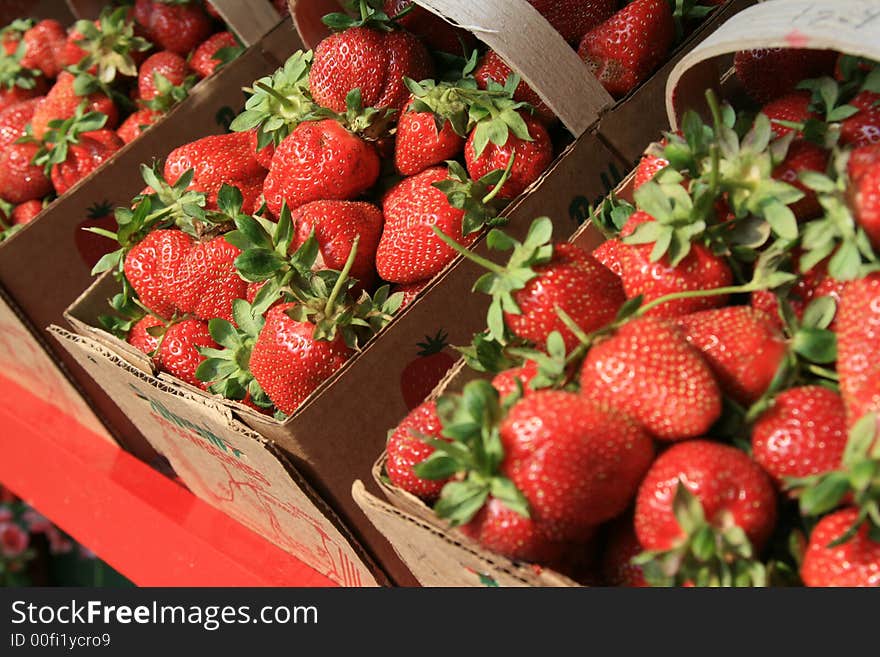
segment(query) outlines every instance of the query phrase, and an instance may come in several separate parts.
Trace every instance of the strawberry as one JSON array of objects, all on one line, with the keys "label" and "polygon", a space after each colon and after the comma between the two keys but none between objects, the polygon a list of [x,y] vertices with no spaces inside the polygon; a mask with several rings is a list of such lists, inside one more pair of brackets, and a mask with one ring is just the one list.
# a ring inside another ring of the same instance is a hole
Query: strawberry
[{"label": "strawberry", "polygon": [[641,567],[632,563],[632,559],[644,551],[635,533],[632,518],[625,516],[619,520],[614,522],[609,531],[602,562],[602,571],[604,582],[607,586],[624,587],[649,587]]},{"label": "strawberry", "polygon": [[0,111],[22,102],[45,94],[48,87],[45,77],[37,70],[24,67],[16,55],[0,55]]},{"label": "strawberry", "polygon": [[456,359],[444,350],[448,346],[447,339],[448,335],[441,330],[434,336],[426,336],[424,342],[416,343],[419,350],[417,359],[406,365],[400,376],[401,391],[408,408],[413,409],[428,397],[451,367],[455,364]]},{"label": "strawberry", "polygon": [[214,34],[197,47],[190,58],[189,65],[192,70],[202,78],[210,77],[218,68],[229,62],[231,58],[243,50],[231,32],[223,31]]},{"label": "strawberry", "polygon": [[503,371],[496,375],[492,380],[493,387],[498,391],[499,397],[503,400],[513,393],[519,391],[519,385],[522,386],[523,395],[531,394],[530,382],[538,375],[539,369],[536,361],[528,360],[524,365]]},{"label": "strawberry", "polygon": [[[797,263],[795,270],[798,275],[797,281],[787,293],[786,299],[798,321],[802,319],[807,308],[812,300],[821,296],[816,294],[817,288],[826,280],[831,280],[827,271],[827,263],[823,262],[806,272],[800,270],[800,257],[796,257]],[[751,306],[768,314],[772,320],[780,329],[784,326],[779,314],[779,305],[777,296],[769,290],[761,290],[751,293]]]},{"label": "strawberry", "polygon": [[312,95],[319,105],[340,113],[346,111],[346,98],[352,90],[359,89],[365,107],[374,107],[378,109],[392,109],[402,112],[409,96],[403,77],[421,81],[433,76],[433,63],[424,45],[413,35],[401,30],[385,30],[368,26],[370,22],[367,16],[356,22],[342,15],[346,20],[333,26],[344,27],[343,31],[332,34],[320,42],[314,51],[314,57],[309,79]]},{"label": "strawberry", "polygon": [[773,178],[787,183],[804,192],[805,196],[800,200],[789,206],[798,221],[805,221],[821,215],[822,209],[815,192],[802,183],[799,177],[802,172],[809,171],[824,173],[827,169],[831,153],[813,143],[799,139],[792,142],[789,147],[784,161],[773,170]]},{"label": "strawberry", "polygon": [[293,248],[299,248],[314,231],[319,250],[316,268],[338,270],[342,269],[351,252],[355,239],[359,238],[357,253],[349,275],[358,281],[359,289],[370,289],[376,280],[375,256],[384,224],[382,212],[378,207],[366,202],[334,201],[316,201],[299,207],[291,213],[294,229]]},{"label": "strawberry", "polygon": [[805,477],[838,469],[847,443],[847,429],[845,409],[841,397],[836,393],[824,387],[814,385],[789,389],[776,396],[771,407],[758,418],[753,427],[751,436],[753,457],[781,487],[787,477]]},{"label": "strawberry", "polygon": [[787,346],[783,336],[769,316],[765,313],[746,306],[733,306],[698,312],[680,317],[675,320],[690,344],[700,351],[716,378],[723,392],[737,402],[747,407],[756,402],[768,389],[787,354]]},{"label": "strawberry", "polygon": [[25,135],[25,130],[32,117],[37,106],[40,102],[41,98],[35,98],[23,101],[0,111],[0,154],[4,151],[18,139]]},{"label": "strawberry", "polygon": [[472,132],[465,146],[465,158],[468,174],[475,179],[482,178],[494,170],[510,168],[509,178],[498,193],[500,199],[510,200],[516,197],[540,177],[553,160],[553,149],[551,140],[546,129],[541,123],[529,116],[521,113],[525,127],[525,131],[513,129],[508,133],[507,139],[500,144],[481,141],[478,129]]},{"label": "strawberry", "polygon": [[416,175],[431,166],[437,165],[447,160],[454,159],[463,151],[465,139],[457,134],[451,121],[439,118],[431,111],[414,111],[415,100],[410,100],[398,123],[394,157],[397,170],[404,176]]},{"label": "strawberry", "polygon": [[197,379],[195,373],[204,358],[199,352],[199,348],[209,348],[218,346],[212,338],[206,323],[192,319],[187,319],[170,325],[162,336],[154,358],[159,369],[193,386],[204,388],[204,384]]},{"label": "strawberry", "polygon": [[616,0],[529,0],[530,4],[558,31],[565,40],[572,44],[577,45],[586,33],[594,28],[607,19],[612,15],[618,4]]},{"label": "strawberry", "polygon": [[125,145],[130,143],[139,137],[148,128],[164,116],[164,113],[147,108],[136,111],[129,115],[116,131],[117,135]]},{"label": "strawberry", "polygon": [[[481,60],[473,75],[481,89],[488,89],[491,82],[503,87],[514,72],[494,51],[488,50]],[[540,97],[524,80],[520,80],[513,94],[513,100],[527,103],[533,107],[537,116],[547,123],[552,123],[556,118],[553,112]]]},{"label": "strawberry", "polygon": [[873,391],[869,385],[871,381],[876,382],[880,366],[876,358],[872,357],[880,340],[880,273],[874,273],[865,278],[848,283],[843,293],[837,316],[838,353],[837,370],[840,377],[840,389],[845,403],[850,425],[860,418],[858,411],[865,407],[867,397],[873,396]]},{"label": "strawberry", "polygon": [[761,110],[771,121],[774,137],[780,138],[791,132],[792,128],[779,123],[780,121],[801,124],[811,119],[819,119],[818,115],[810,110],[811,100],[810,92],[794,91],[770,101],[763,106]]},{"label": "strawberry", "polygon": [[22,39],[25,54],[20,58],[22,67],[40,70],[46,78],[56,78],[62,70],[58,60],[58,55],[67,38],[66,30],[59,22],[53,19],[45,19],[37,23],[23,34]]},{"label": "strawberry", "polygon": [[153,315],[147,315],[142,318],[133,324],[125,340],[137,349],[149,355],[153,354],[159,345],[160,340],[160,336],[153,335],[147,330],[156,327],[164,327],[165,323],[159,318]]},{"label": "strawberry", "polygon": [[150,101],[158,95],[160,83],[158,78],[163,77],[173,86],[181,86],[190,72],[189,66],[184,58],[172,52],[162,51],[152,55],[145,60],[138,71],[138,90],[139,98],[143,101]]},{"label": "strawberry", "polygon": [[435,451],[433,447],[422,441],[422,437],[441,439],[442,426],[433,401],[428,401],[416,406],[389,436],[386,448],[387,455],[385,470],[392,484],[428,502],[434,501],[438,497],[447,479],[431,480],[419,478],[413,471],[414,466],[425,461]]},{"label": "strawberry", "polygon": [[40,141],[49,129],[49,123],[54,120],[66,120],[73,117],[81,103],[86,102],[85,112],[96,112],[106,115],[107,119],[104,127],[108,129],[115,128],[118,122],[118,111],[113,101],[103,93],[95,92],[82,97],[75,92],[75,77],[64,70],[58,77],[54,85],[36,109],[31,122],[33,136]]},{"label": "strawberry", "polygon": [[349,131],[336,120],[328,119],[302,123],[276,147],[271,168],[263,186],[263,191],[269,210],[277,217],[285,201],[289,207],[295,208],[315,200],[352,200],[374,185],[378,178],[380,167],[379,158],[373,146]]},{"label": "strawberry", "polygon": [[848,165],[848,171],[851,182],[851,198],[856,219],[858,223],[865,231],[876,250],[880,250],[880,143],[861,146],[852,152]]},{"label": "strawberry", "polygon": [[209,36],[212,30],[211,20],[198,2],[178,2],[170,3],[159,0],[136,0],[134,8],[134,18],[144,29],[148,38],[160,48],[184,56],[193,50]]},{"label": "strawberry", "polygon": [[11,213],[10,218],[13,225],[20,225],[27,224],[38,216],[42,211],[44,207],[43,202],[39,200],[30,200],[16,206]]},{"label": "strawberry", "polygon": [[[463,29],[455,27],[438,16],[420,6],[413,4],[411,0],[384,0],[383,9],[385,13],[408,31],[422,39],[430,49],[447,53],[458,54],[471,52],[477,44],[475,37],[470,33]],[[404,10],[408,12],[400,16]]]},{"label": "strawberry", "polygon": [[667,0],[635,0],[584,35],[578,50],[580,56],[587,64],[591,71],[611,95],[617,97],[625,96],[644,80],[663,60],[671,48],[675,35],[675,25],[670,4]]},{"label": "strawberry", "polygon": [[175,306],[180,312],[194,315],[199,319],[206,321],[216,318],[232,321],[232,304],[235,299],[243,299],[246,294],[247,282],[240,278],[233,263],[241,252],[238,248],[228,243],[222,235],[206,241],[197,243],[188,251],[179,271],[180,278],[172,293],[172,298]]},{"label": "strawberry", "polygon": [[181,230],[165,229],[148,233],[145,238],[127,252],[124,258],[124,269],[125,277],[132,287],[143,305],[151,311],[162,317],[172,317],[177,310],[173,300],[177,292],[177,288],[184,279],[183,274],[186,258],[193,245],[193,239]]},{"label": "strawberry", "polygon": [[402,295],[401,309],[414,301],[430,281],[418,281],[413,283],[402,285],[398,285],[394,286],[394,291]]},{"label": "strawberry", "polygon": [[42,166],[31,163],[41,148],[35,143],[12,143],[0,155],[0,198],[14,204],[23,203],[30,200],[40,199],[52,193],[52,185]]},{"label": "strawberry", "polygon": [[840,137],[841,143],[852,146],[856,148],[880,142],[880,94],[866,90],[858,94],[847,104],[860,110],[842,122]]},{"label": "strawberry", "polygon": [[23,34],[34,25],[34,20],[29,18],[25,19],[16,18],[2,28],[0,28],[0,44],[4,53],[8,55],[14,55],[19,47]]},{"label": "strawberry", "polygon": [[[702,586],[713,582],[713,576],[724,582],[725,575],[729,577],[732,558],[737,560],[750,559],[763,549],[776,524],[776,495],[771,481],[761,468],[744,453],[732,447],[703,440],[694,440],[674,445],[656,459],[642,482],[636,500],[634,525],[639,542],[648,552],[644,565],[649,582],[656,577],[656,566],[671,568],[679,584],[689,580]],[[718,573],[716,559],[722,563]],[[660,573],[671,579],[668,571]]]},{"label": "strawberry", "polygon": [[804,585],[812,587],[833,587],[880,586],[880,542],[875,541],[869,533],[869,523],[862,523],[854,537],[839,545],[832,545],[842,537],[856,520],[859,514],[858,509],[846,508],[826,516],[816,525],[811,534],[800,572]]},{"label": "strawberry", "polygon": [[236,187],[243,195],[242,212],[252,214],[260,205],[259,199],[266,176],[266,171],[255,158],[249,136],[245,133],[232,133],[205,137],[179,147],[171,152],[165,160],[164,175],[167,182],[173,186],[189,169],[194,169],[194,176],[188,189],[204,192],[207,196],[207,209],[218,210],[218,194],[224,184]]},{"label": "strawberry", "polygon": [[751,97],[760,103],[766,103],[793,91],[800,81],[810,78],[816,78],[832,74],[837,60],[837,53],[825,50],[812,50],[789,48],[773,48],[741,51],[734,56],[734,64],[737,77]]},{"label": "strawberry", "polygon": [[675,441],[703,435],[721,415],[721,393],[707,363],[674,325],[667,321],[649,316],[628,322],[613,335],[592,347],[583,363],[580,377],[582,397],[610,406],[640,422],[651,434],[664,441]]},{"label": "strawberry", "polygon": [[669,165],[669,161],[662,157],[654,154],[646,153],[640,160],[635,173],[633,183],[634,189],[638,189],[646,183],[654,178],[654,176]]}]

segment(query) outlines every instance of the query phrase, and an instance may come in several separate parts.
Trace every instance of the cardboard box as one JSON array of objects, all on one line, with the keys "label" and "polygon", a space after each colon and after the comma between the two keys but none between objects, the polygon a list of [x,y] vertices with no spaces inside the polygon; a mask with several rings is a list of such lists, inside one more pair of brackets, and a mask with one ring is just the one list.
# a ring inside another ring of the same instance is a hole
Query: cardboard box
[{"label": "cardboard box", "polygon": [[[796,46],[838,50],[880,61],[880,5],[867,0],[823,4],[812,0],[774,0],[738,14],[681,59],[670,74],[665,93],[670,123],[674,128],[686,108],[703,108],[705,88],[714,87],[723,95],[736,92],[736,84],[727,84],[732,54],[741,49]],[[431,508],[414,496],[391,485],[383,475],[385,459],[384,452],[375,464],[372,473],[373,482],[382,489],[387,502],[370,493],[360,480],[353,485],[352,495],[367,516],[391,541],[398,555],[409,567],[420,583],[426,586],[578,586],[575,582],[554,571],[516,562],[488,551],[438,518]],[[477,375],[460,361],[431,396],[436,397],[446,391],[457,391]],[[602,236],[591,225],[585,225],[569,240],[589,250],[602,242]],[[616,197],[632,201],[632,180],[632,175],[615,190]]]}]

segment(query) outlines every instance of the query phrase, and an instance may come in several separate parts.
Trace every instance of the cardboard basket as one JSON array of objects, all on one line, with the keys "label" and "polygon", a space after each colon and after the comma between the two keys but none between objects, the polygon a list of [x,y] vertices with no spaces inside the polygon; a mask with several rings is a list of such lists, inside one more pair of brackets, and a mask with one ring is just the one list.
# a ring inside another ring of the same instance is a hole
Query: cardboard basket
[{"label": "cardboard basket", "polygon": [[[351,529],[355,536],[397,582],[413,581],[380,531],[365,518],[351,496],[351,484],[356,479],[368,480],[376,455],[384,445],[387,428],[397,423],[409,410],[404,391],[415,371],[420,368],[417,343],[444,330],[451,344],[465,344],[485,321],[487,300],[469,291],[480,271],[469,261],[458,257],[393,322],[323,385],[291,416],[281,423],[234,402],[211,398],[208,394],[156,371],[147,356],[98,328],[97,315],[106,312],[106,299],[118,290],[111,276],[102,276],[67,310],[66,319],[84,341],[56,328],[54,333],[104,389],[112,390],[118,404],[157,449],[163,450],[160,428],[153,423],[151,401],[116,382],[134,370],[142,373],[141,383],[151,385],[151,394],[200,407],[201,427],[216,433],[245,425],[284,452],[297,470]],[[597,130],[603,105],[585,98],[567,99],[573,80],[581,78],[584,89],[596,89],[582,62],[525,0],[483,2],[480,16],[463,14],[477,33],[510,54],[535,52],[534,35],[547,35],[574,72],[570,75],[554,76],[554,59],[545,55],[551,47],[539,49],[548,78],[556,80],[550,91],[540,88],[579,138],[564,150],[546,173],[506,210],[511,234],[523,238],[533,217],[543,214],[552,218],[557,236],[568,237],[587,219],[590,206],[603,198],[631,165],[609,148]],[[319,19],[305,21],[305,15],[318,16],[335,7],[335,3],[302,0],[291,7],[306,43],[320,35]],[[183,461],[188,454],[164,452],[187,485],[202,464]],[[490,8],[504,25],[522,25],[522,12],[526,12],[531,31],[476,28],[477,17],[486,26]],[[252,510],[231,499],[223,504],[208,499],[253,527],[259,526],[260,518],[247,519]],[[660,106],[653,117],[655,135],[666,122]],[[520,35],[513,45],[498,45],[508,31]],[[627,100],[607,108],[606,117],[627,106]],[[536,81],[544,80],[545,71],[539,67],[531,73]],[[430,7],[462,4],[431,0]],[[660,72],[650,83],[666,80]],[[481,240],[475,250],[487,252]],[[453,362],[449,356],[442,372]],[[639,99],[638,91],[629,100]]]},{"label": "cardboard basket", "polygon": [[[817,2],[813,0],[775,0],[748,9],[734,17],[687,55],[677,64],[669,77],[666,96],[670,124],[675,127],[685,109],[704,107],[704,90],[714,88],[724,97],[738,92],[729,75],[733,53],[742,49],[776,47],[832,49],[880,61],[880,4],[870,0],[854,0],[846,2]],[[352,496],[372,522],[383,532],[420,583],[427,586],[572,586],[577,584],[556,572],[515,562],[488,551],[438,518],[424,502],[390,484],[383,475],[385,459],[384,452],[375,464],[372,473],[373,483],[381,489],[388,501],[373,496],[359,480],[352,488]],[[433,394],[434,399],[445,391],[457,391],[478,374],[467,369],[461,360]],[[597,230],[588,225],[580,229],[569,241],[590,250],[603,240]],[[618,198],[632,201],[632,180],[632,175],[614,191]]]}]

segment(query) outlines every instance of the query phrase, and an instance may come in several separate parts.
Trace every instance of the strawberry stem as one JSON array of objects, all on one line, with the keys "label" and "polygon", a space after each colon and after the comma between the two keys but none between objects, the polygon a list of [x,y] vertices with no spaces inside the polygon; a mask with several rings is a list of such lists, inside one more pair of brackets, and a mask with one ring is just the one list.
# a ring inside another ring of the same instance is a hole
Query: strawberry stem
[{"label": "strawberry stem", "polygon": [[744,285],[723,287],[706,290],[691,290],[672,293],[656,299],[642,306],[634,313],[633,317],[641,317],[651,310],[667,302],[685,299],[709,297],[714,296],[729,295],[741,293],[748,293],[764,289],[764,286],[757,282],[753,281]]},{"label": "strawberry stem", "polygon": [[357,252],[360,236],[356,236],[352,244],[352,248],[347,260],[333,288],[325,306],[324,311],[325,317],[330,317],[333,312],[337,298],[345,286],[348,280],[348,276],[354,263]]},{"label": "strawberry stem", "polygon": [[485,205],[489,204],[495,198],[509,178],[516,157],[516,153],[512,153],[504,172],[501,178],[491,191],[482,199],[482,203]]},{"label": "strawberry stem", "polygon": [[461,255],[484,268],[492,272],[500,275],[505,273],[505,269],[499,265],[474,253],[463,247],[452,238],[445,234],[438,226],[434,225],[432,229],[441,241]]},{"label": "strawberry stem", "polygon": [[293,102],[288,98],[267,84],[260,82],[256,82],[255,87],[269,94],[281,104],[285,109],[295,110],[296,108]]}]

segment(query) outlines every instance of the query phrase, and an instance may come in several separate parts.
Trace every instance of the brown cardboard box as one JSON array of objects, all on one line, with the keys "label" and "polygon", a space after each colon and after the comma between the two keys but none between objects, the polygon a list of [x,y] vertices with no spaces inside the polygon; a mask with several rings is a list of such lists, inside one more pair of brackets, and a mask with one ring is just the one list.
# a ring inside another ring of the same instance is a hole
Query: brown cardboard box
[{"label": "brown cardboard box", "polygon": [[[714,87],[723,93],[737,90],[735,85],[721,85],[727,79],[732,53],[742,49],[793,46],[838,50],[880,61],[880,6],[869,0],[823,3],[810,0],[775,0],[738,14],[680,60],[668,77],[666,101],[670,123],[675,128],[685,108],[703,108],[703,95],[706,87]],[[374,466],[373,479],[387,497],[387,503],[370,493],[360,481],[354,483],[352,495],[367,516],[391,541],[398,555],[409,567],[421,584],[428,586],[577,586],[574,582],[549,569],[538,570],[489,552],[439,519],[424,502],[390,484],[383,475],[385,457],[384,452]],[[461,389],[467,381],[477,376],[460,361],[431,396]],[[594,248],[603,238],[591,225],[585,225],[570,240],[587,249]],[[618,198],[632,200],[632,176],[614,191]]]}]

